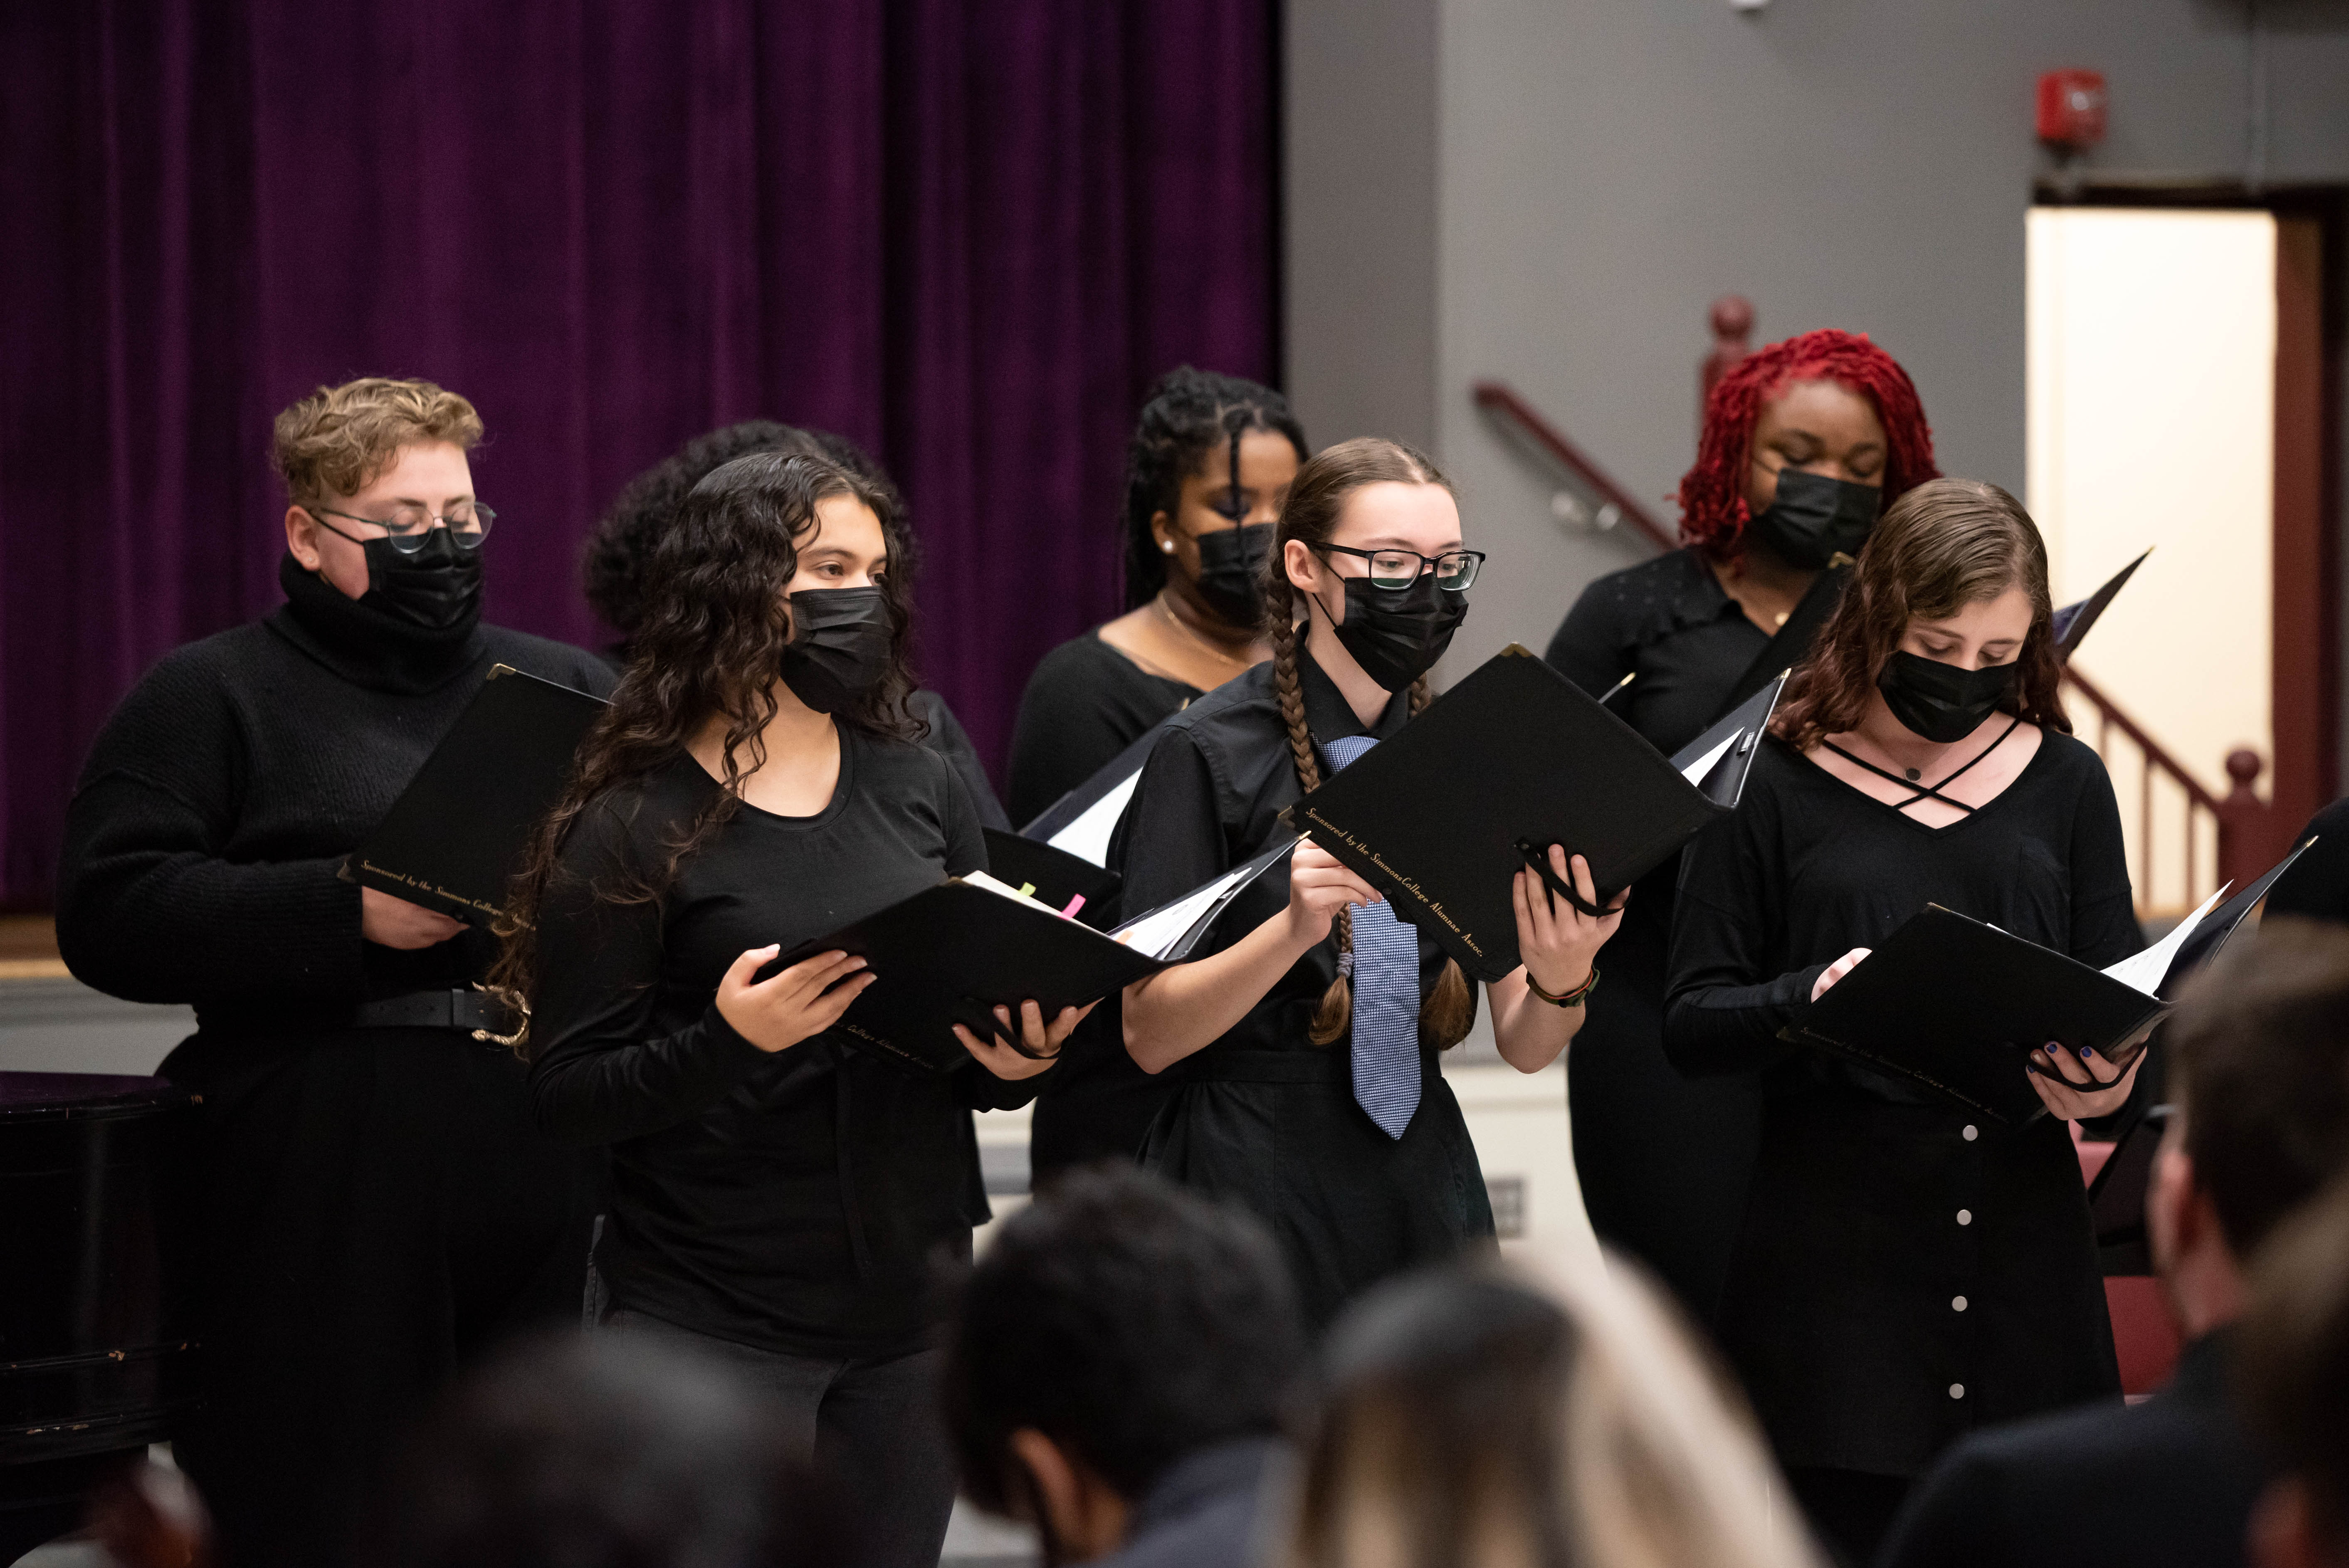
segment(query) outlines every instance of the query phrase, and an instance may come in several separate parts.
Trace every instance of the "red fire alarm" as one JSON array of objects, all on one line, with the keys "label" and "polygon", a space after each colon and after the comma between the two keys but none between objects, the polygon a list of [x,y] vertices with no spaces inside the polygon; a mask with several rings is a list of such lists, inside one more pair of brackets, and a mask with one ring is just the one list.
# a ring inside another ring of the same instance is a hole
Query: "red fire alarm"
[{"label": "red fire alarm", "polygon": [[2038,140],[2069,153],[2081,151],[2098,144],[2106,134],[2107,101],[2106,81],[2099,71],[2070,68],[2045,72],[2037,79],[2036,129]]}]

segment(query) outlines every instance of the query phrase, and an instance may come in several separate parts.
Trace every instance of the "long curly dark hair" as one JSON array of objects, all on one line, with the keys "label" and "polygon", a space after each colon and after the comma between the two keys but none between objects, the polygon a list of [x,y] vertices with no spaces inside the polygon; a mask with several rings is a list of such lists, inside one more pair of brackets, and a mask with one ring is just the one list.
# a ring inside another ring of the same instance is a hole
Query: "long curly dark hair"
[{"label": "long curly dark hair", "polygon": [[780,708],[775,687],[792,631],[787,595],[800,548],[818,526],[817,502],[851,495],[872,511],[881,524],[890,568],[880,582],[889,616],[891,655],[885,676],[835,719],[871,735],[909,740],[918,731],[905,701],[915,684],[907,663],[913,588],[898,564],[904,542],[891,490],[820,459],[762,450],[723,464],[693,487],[670,526],[656,539],[641,574],[642,609],[627,667],[610,703],[582,744],[572,782],[533,837],[497,931],[502,947],[489,985],[525,1003],[534,995],[536,920],[571,827],[595,804],[670,762],[714,715],[726,719],[722,785],[707,807],[668,843],[663,871],[643,885],[596,888],[596,897],[615,903],[657,900],[674,878],[677,867],[738,810],[744,779],[766,761],[762,732]]},{"label": "long curly dark hair", "polygon": [[1157,593],[1165,583],[1165,557],[1153,535],[1152,520],[1161,511],[1172,516],[1180,506],[1182,481],[1200,471],[1208,453],[1222,444],[1236,448],[1238,438],[1253,429],[1278,433],[1288,438],[1301,464],[1310,456],[1301,427],[1280,393],[1251,381],[1183,366],[1163,376],[1148,392],[1129,446],[1123,514],[1125,535],[1124,583],[1127,609],[1137,608]]},{"label": "long curly dark hair", "polygon": [[2061,664],[2054,650],[2046,552],[2041,535],[2024,509],[2009,492],[1984,481],[1941,478],[1917,486],[1897,500],[1868,536],[1845,591],[1806,660],[1795,669],[1772,723],[1773,732],[1799,750],[1807,750],[1826,736],[1851,732],[1868,710],[1879,673],[1915,617],[1939,621],[2020,585],[2033,603],[2033,623],[2017,659],[2022,670],[2005,711],[2048,729],[2071,732],[2060,696]]},{"label": "long curly dark hair", "polygon": [[1681,538],[1717,559],[1730,561],[1742,553],[1744,531],[1751,517],[1744,499],[1744,480],[1760,408],[1794,381],[1824,380],[1847,387],[1869,401],[1885,432],[1888,449],[1881,490],[1887,506],[1916,485],[1937,477],[1930,431],[1913,383],[1897,361],[1863,335],[1823,328],[1772,344],[1746,356],[1723,376],[1706,399],[1698,457],[1680,485]]},{"label": "long curly dark hair", "polygon": [[[773,451],[823,459],[880,488],[891,497],[907,551],[913,547],[901,495],[885,469],[855,443],[828,431],[755,418],[697,435],[675,453],[633,478],[612,501],[582,547],[581,572],[584,593],[597,615],[622,636],[624,652],[645,617],[646,573],[657,543],[674,523],[687,497],[713,469],[752,452]],[[892,572],[910,577],[916,564],[909,555],[901,561],[893,543]]]},{"label": "long curly dark hair", "polygon": [[[1266,619],[1262,629],[1273,650],[1274,686],[1300,792],[1309,793],[1323,781],[1318,756],[1306,719],[1299,666],[1305,596],[1287,578],[1284,546],[1292,539],[1319,546],[1330,541],[1347,500],[1358,490],[1381,482],[1438,485],[1458,500],[1456,488],[1428,457],[1403,444],[1381,438],[1360,438],[1335,445],[1304,463],[1293,482],[1265,563],[1261,583]],[[1445,1050],[1464,1038],[1474,1022],[1474,995],[1459,965],[1447,956],[1437,984],[1423,1001],[1419,1023],[1423,1038]],[[1331,1044],[1350,1031],[1350,982],[1342,971],[1328,988],[1309,1026],[1309,1039],[1318,1047]],[[1352,952],[1351,907],[1340,908],[1331,931],[1340,957]],[[1414,717],[1432,700],[1432,687],[1423,675],[1408,690],[1408,712]]]}]

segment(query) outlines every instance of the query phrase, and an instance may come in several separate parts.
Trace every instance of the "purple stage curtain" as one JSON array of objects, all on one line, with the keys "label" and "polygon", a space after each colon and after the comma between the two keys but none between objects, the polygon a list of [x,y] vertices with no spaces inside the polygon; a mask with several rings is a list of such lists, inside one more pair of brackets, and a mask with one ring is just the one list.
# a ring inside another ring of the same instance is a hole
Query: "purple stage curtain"
[{"label": "purple stage curtain", "polygon": [[0,7],[0,902],[36,906],[50,888],[66,795],[92,735],[114,702],[160,653],[274,606],[284,501],[266,460],[274,413],[317,385],[367,373],[428,377],[474,399],[490,430],[474,472],[502,521],[488,549],[491,619],[585,645],[603,639],[575,585],[578,542],[625,479],[703,428],[757,416],[837,429],[877,450],[905,487],[922,552],[922,669],[999,768],[1020,687],[1042,652],[1116,611],[1123,443],[1143,387],[1180,361],[1268,380],[1276,351],[1276,44],[1271,0],[574,0],[73,2]]}]

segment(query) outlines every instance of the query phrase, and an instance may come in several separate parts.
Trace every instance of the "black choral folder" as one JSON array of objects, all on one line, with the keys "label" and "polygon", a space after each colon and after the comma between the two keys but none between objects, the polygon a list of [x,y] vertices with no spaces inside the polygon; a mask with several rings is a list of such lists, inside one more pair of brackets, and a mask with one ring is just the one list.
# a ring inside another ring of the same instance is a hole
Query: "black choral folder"
[{"label": "black choral folder", "polygon": [[579,744],[606,705],[597,697],[500,665],[492,667],[477,693],[370,836],[346,861],[346,872],[361,884],[481,926],[502,914],[512,877],[534,828],[550,812],[569,778]]},{"label": "black choral folder", "polygon": [[2060,661],[2067,661],[2123,587],[2152,552],[2150,547],[2098,588],[2088,599],[2055,609],[2052,619],[2056,655]]},{"label": "black choral folder", "polygon": [[1098,932],[984,873],[944,881],[818,940],[802,944],[767,965],[761,977],[821,952],[842,951],[864,958],[874,979],[833,1027],[875,1055],[941,1073],[971,1061],[950,1026],[960,1022],[983,1039],[1001,1032],[990,1008],[1035,999],[1048,1020],[1064,1007],[1087,1005],[1185,958],[1241,891],[1294,848],[1292,840],[1110,933]]},{"label": "black choral folder", "polygon": [[1057,910],[1069,911],[1071,899],[1081,901],[1072,912],[1077,920],[1096,929],[1105,929],[1105,919],[1114,913],[1114,896],[1123,880],[1119,874],[1044,841],[990,828],[984,830],[990,875],[1018,890],[1024,884],[1031,888],[1037,900]]},{"label": "black choral folder", "polygon": [[2090,1046],[2110,1062],[2114,1050],[2164,1011],[2187,976],[2212,958],[2313,838],[2217,910],[2223,886],[2162,938],[2135,955],[2100,971],[2000,929],[1933,904],[1910,919],[1810,1007],[1802,1023],[1782,1031],[1782,1037],[1839,1053],[1920,1082],[1966,1107],[2003,1121],[2023,1121],[2044,1108],[2020,1070],[2049,1041],[2069,1049]]},{"label": "black choral folder", "polygon": [[1907,921],[1809,1008],[1802,1023],[1781,1032],[1791,1042],[1819,1047],[1917,1082],[2001,1123],[2021,1123],[2044,1108],[2024,1075],[2027,1057],[2051,1041],[2068,1050],[2089,1046],[2106,1057],[2163,1010],[2165,1005],[2150,993],[2059,953],[1935,904]]},{"label": "black choral folder", "polygon": [[1603,904],[1731,810],[1753,755],[1750,744],[1730,770],[1731,797],[1717,799],[1699,786],[1739,749],[1735,735],[1685,769],[1664,757],[1609,710],[1522,647],[1514,645],[1474,671],[1403,727],[1291,806],[1285,818],[1389,898],[1397,915],[1427,931],[1470,974],[1489,983],[1519,967],[1511,877],[1531,862],[1550,881],[1543,851],[1553,842],[1587,858]]}]

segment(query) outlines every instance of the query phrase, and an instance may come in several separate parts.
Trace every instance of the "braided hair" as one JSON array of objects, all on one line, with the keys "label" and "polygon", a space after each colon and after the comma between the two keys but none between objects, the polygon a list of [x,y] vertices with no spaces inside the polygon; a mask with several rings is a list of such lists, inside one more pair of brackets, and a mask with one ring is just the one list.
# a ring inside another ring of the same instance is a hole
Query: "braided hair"
[{"label": "braided hair", "polygon": [[1278,433],[1288,438],[1301,464],[1310,456],[1300,425],[1279,393],[1254,382],[1183,366],[1163,376],[1148,392],[1129,446],[1123,513],[1125,534],[1124,576],[1127,609],[1140,607],[1165,584],[1165,560],[1153,532],[1153,518],[1161,511],[1172,516],[1179,510],[1183,480],[1200,472],[1209,451],[1227,443],[1233,450],[1235,477],[1238,440],[1251,429]]},{"label": "braided hair", "polygon": [[[1293,539],[1316,546],[1330,540],[1347,499],[1357,490],[1380,482],[1439,485],[1457,500],[1457,490],[1426,456],[1399,442],[1366,437],[1338,444],[1305,462],[1291,486],[1265,567],[1262,596],[1268,616],[1263,631],[1273,650],[1274,686],[1300,790],[1309,793],[1322,783],[1319,761],[1307,721],[1299,669],[1303,597],[1286,576],[1285,546]],[[1437,985],[1423,1002],[1420,1015],[1421,1038],[1446,1050],[1465,1037],[1475,1017],[1475,996],[1457,962],[1447,957]],[[1353,939],[1350,906],[1343,906],[1334,917],[1332,933],[1340,958],[1338,975],[1323,995],[1308,1031],[1316,1046],[1330,1045],[1349,1033],[1351,1009],[1350,965]],[[1424,675],[1408,689],[1408,712],[1415,717],[1433,697]]]},{"label": "braided hair", "polygon": [[1885,432],[1888,450],[1881,500],[1888,507],[1909,489],[1938,476],[1929,425],[1913,384],[1898,362],[1862,335],[1825,328],[1791,337],[1750,354],[1724,375],[1706,399],[1698,456],[1679,487],[1682,539],[1722,561],[1733,560],[1742,553],[1744,531],[1750,519],[1744,483],[1753,435],[1762,406],[1798,380],[1830,380],[1868,400]]}]

